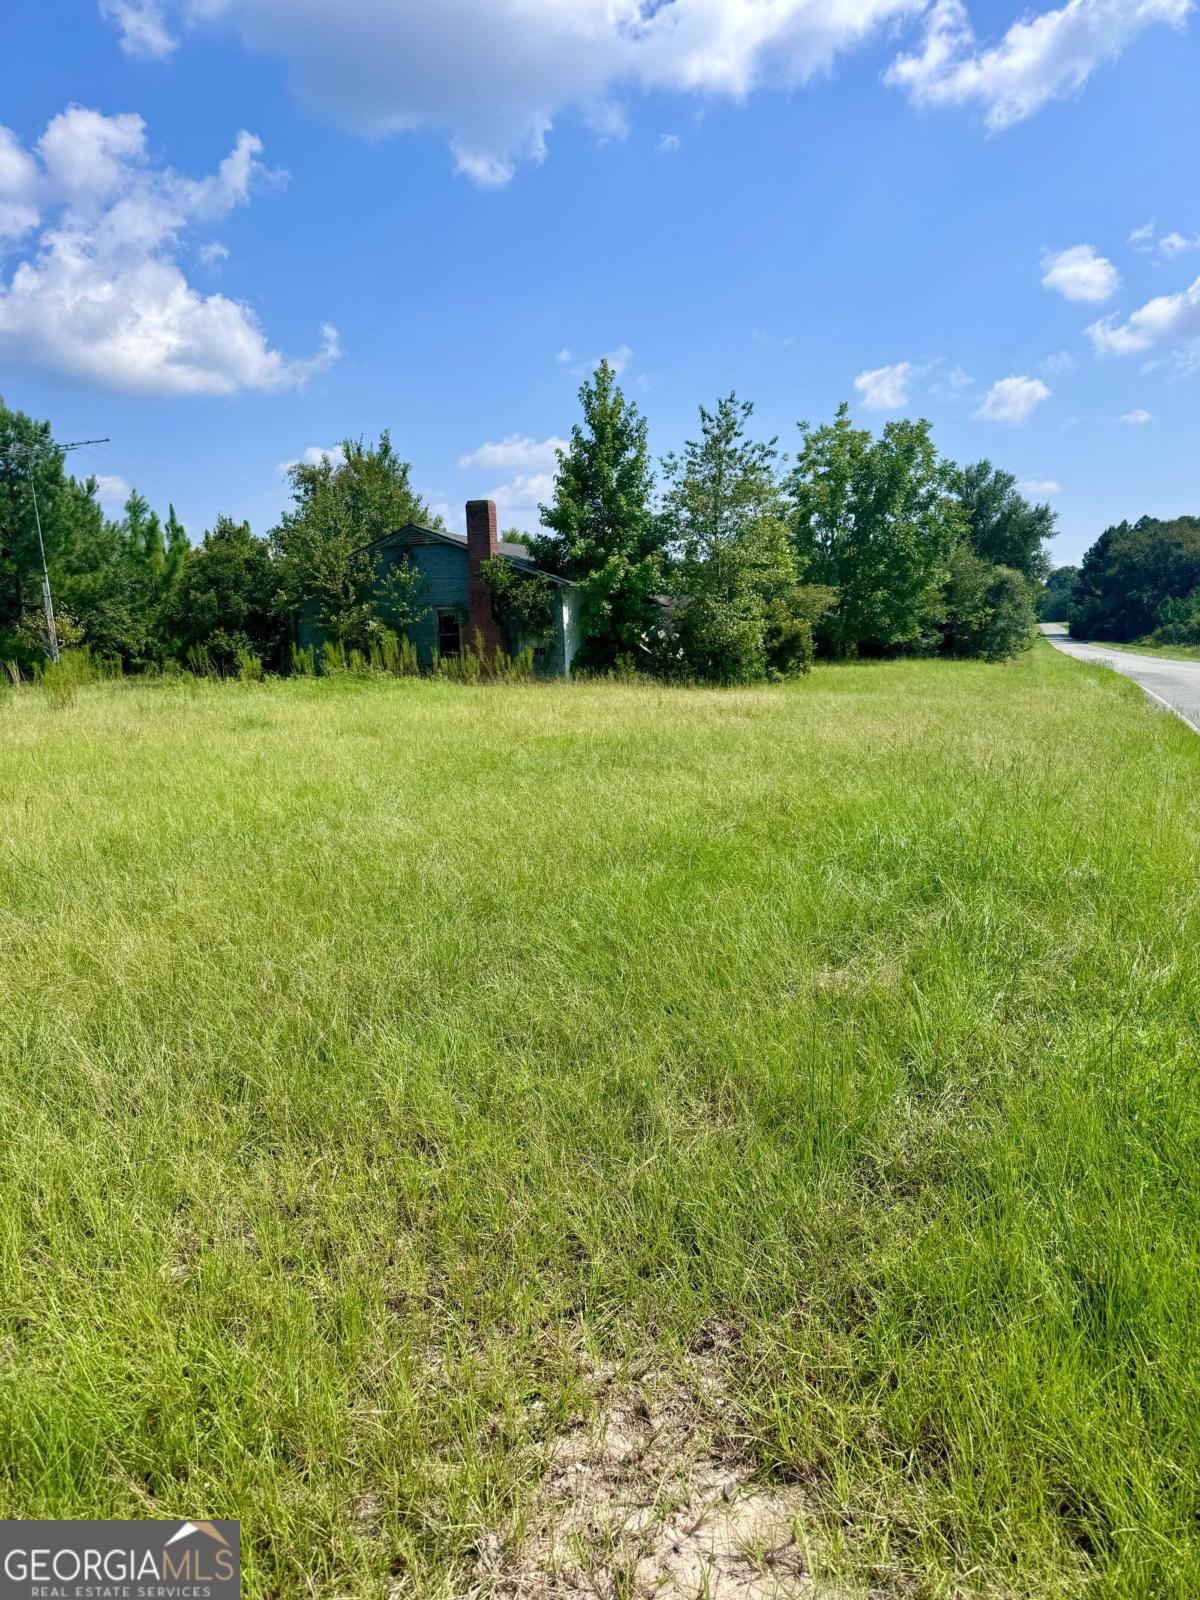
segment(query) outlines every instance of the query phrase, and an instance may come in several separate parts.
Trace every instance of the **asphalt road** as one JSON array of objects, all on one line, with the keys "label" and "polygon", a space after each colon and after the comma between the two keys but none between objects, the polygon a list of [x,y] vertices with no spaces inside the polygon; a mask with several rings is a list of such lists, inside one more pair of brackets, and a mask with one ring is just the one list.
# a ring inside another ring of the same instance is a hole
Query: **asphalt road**
[{"label": "asphalt road", "polygon": [[1042,632],[1054,647],[1078,659],[1107,666],[1137,682],[1152,697],[1167,706],[1200,732],[1200,660],[1178,660],[1070,640],[1063,624],[1041,624]]}]

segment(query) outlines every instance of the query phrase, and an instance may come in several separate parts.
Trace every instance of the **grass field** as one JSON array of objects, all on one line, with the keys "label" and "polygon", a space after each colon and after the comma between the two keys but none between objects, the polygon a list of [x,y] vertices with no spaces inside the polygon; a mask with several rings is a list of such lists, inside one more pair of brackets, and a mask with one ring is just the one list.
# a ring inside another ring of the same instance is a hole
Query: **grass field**
[{"label": "grass field", "polygon": [[1200,660],[1200,646],[1176,645],[1160,645],[1147,642],[1133,642],[1117,643],[1101,640],[1083,642],[1093,643],[1100,648],[1158,656],[1168,659],[1187,660]]},{"label": "grass field", "polygon": [[[794,687],[723,693],[605,685],[485,690],[413,681],[98,685],[60,707],[32,688],[0,697],[0,1353],[0,1516],[240,1516],[248,1596],[641,1595],[636,1532],[581,1515],[576,1478],[608,1484],[605,1516],[643,1492],[651,1542],[714,1473],[788,1511],[793,1551],[742,1550],[768,1583],[810,1568],[845,1595],[1179,1597],[1200,1594],[1200,1110],[1198,1100],[1200,741],[1124,681],[1041,646],[1013,666],[921,662],[824,668]],[[572,1531],[567,1569],[548,1556],[556,1516]],[[622,1455],[605,1415],[641,1430]]]}]

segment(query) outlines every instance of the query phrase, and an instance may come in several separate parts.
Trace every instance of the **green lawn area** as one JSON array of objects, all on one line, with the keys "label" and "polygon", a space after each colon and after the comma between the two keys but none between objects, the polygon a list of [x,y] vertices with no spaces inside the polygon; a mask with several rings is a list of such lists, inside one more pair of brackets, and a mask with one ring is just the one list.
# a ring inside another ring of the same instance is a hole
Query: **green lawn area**
[{"label": "green lawn area", "polygon": [[1039,646],[1012,666],[918,662],[821,668],[796,686],[721,692],[601,684],[480,690],[422,681],[100,684],[60,707],[33,688],[0,696],[0,1441],[0,1516],[240,1516],[247,1596],[642,1595],[625,1547],[573,1551],[590,1591],[539,1569],[538,1531],[575,1493],[547,1464],[581,1421],[649,1392],[637,1460],[621,1467],[674,1495],[688,1445],[645,1423],[665,1396],[748,1493],[784,1495],[805,1563],[849,1595],[1165,1598],[1200,1594],[1200,1106],[1198,1100],[1200,741],[1127,682]]}]

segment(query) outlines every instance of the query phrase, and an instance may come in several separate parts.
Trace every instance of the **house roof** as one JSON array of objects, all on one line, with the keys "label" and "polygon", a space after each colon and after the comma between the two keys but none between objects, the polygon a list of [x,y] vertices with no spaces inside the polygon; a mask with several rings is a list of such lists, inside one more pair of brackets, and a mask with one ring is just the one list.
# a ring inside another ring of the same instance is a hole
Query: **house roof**
[{"label": "house roof", "polygon": [[[501,541],[497,545],[497,554],[522,571],[545,577],[557,585],[567,587],[577,587],[574,581],[559,576],[540,567],[531,559],[529,550],[525,545]],[[465,551],[467,547],[467,540],[465,536],[438,529],[432,529],[416,523],[410,523],[365,545],[363,549],[371,549],[414,534],[436,541],[440,541]]]}]

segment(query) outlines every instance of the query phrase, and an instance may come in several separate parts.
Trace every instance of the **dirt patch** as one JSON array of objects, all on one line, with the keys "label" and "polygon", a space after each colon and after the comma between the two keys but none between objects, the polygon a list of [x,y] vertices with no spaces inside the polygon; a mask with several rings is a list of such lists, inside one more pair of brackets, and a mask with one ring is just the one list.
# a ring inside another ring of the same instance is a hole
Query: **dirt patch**
[{"label": "dirt patch", "polygon": [[523,1533],[508,1543],[491,1534],[481,1541],[475,1595],[494,1600],[743,1600],[832,1600],[832,1591],[813,1582],[805,1533],[805,1499],[799,1487],[766,1485],[753,1479],[751,1466],[723,1425],[729,1409],[710,1363],[698,1360],[684,1382],[647,1373],[639,1378],[599,1373],[596,1382],[598,1410],[594,1421],[579,1424],[557,1441]]}]

